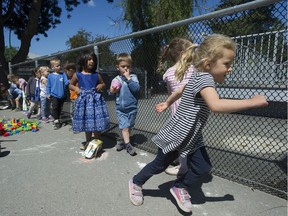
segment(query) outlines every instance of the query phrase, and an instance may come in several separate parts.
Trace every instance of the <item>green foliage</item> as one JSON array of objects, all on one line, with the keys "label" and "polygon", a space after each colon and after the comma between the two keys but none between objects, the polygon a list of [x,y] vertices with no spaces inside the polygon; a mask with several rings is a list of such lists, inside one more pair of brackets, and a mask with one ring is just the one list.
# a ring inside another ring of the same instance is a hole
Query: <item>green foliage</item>
[{"label": "green foliage", "polygon": [[13,56],[15,56],[18,51],[18,49],[14,47],[6,47],[5,50],[5,57],[8,62],[9,62],[11,61]]}]

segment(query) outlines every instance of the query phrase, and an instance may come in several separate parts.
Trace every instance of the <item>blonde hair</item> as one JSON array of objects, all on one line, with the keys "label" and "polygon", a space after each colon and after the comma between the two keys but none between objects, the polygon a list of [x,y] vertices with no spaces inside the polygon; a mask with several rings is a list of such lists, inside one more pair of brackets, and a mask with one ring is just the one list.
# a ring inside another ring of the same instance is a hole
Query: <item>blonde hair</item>
[{"label": "blonde hair", "polygon": [[[165,71],[163,69],[165,62],[169,62],[172,65],[177,64],[175,63],[179,61],[183,52],[190,47],[194,45],[193,44],[191,40],[187,38],[181,37],[174,37],[169,44],[165,46],[160,56],[159,65],[158,63],[157,72],[161,74]],[[175,73],[175,78],[180,81],[183,80],[184,74],[186,73]]]},{"label": "blonde hair", "polygon": [[62,62],[60,60],[60,59],[55,58],[55,59],[50,60],[51,69],[52,68],[53,68],[55,64]]},{"label": "blonde hair", "polygon": [[198,46],[192,46],[187,49],[183,54],[180,60],[177,65],[176,70],[177,73],[183,73],[183,71],[187,71],[188,67],[192,64],[198,71],[205,71],[203,65],[204,67],[204,61],[208,59],[212,63],[214,63],[219,59],[223,57],[223,49],[227,49],[231,50],[235,52],[236,48],[236,43],[229,37],[224,35],[218,34],[212,34],[214,35],[207,36],[202,43]]},{"label": "blonde hair", "polygon": [[12,82],[13,83],[14,83],[16,75],[14,74],[8,74],[7,77],[8,81]]},{"label": "blonde hair", "polygon": [[121,53],[117,55],[116,60],[116,65],[118,65],[121,61],[125,61],[126,62],[130,65],[132,64],[132,59],[131,55],[130,55],[126,53]]},{"label": "blonde hair", "polygon": [[38,70],[41,74],[42,75],[44,71],[49,71],[50,68],[47,66],[41,66]]}]

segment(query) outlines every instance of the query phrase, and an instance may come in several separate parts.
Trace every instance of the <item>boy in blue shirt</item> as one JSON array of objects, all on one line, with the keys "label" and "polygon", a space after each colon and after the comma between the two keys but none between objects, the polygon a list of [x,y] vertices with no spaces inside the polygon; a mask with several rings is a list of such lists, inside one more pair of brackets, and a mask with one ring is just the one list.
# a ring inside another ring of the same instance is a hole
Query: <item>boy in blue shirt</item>
[{"label": "boy in blue shirt", "polygon": [[132,156],[136,155],[135,149],[133,147],[130,142],[130,136],[132,127],[135,125],[135,121],[137,113],[137,109],[138,99],[140,88],[139,82],[137,76],[134,74],[130,74],[130,67],[132,63],[132,59],[130,55],[126,53],[122,53],[117,56],[116,63],[116,67],[120,74],[114,78],[111,83],[110,92],[116,94],[116,112],[118,119],[119,124],[119,128],[122,132],[122,139],[118,140],[116,146],[116,150],[119,151],[126,149],[128,153]]},{"label": "boy in blue shirt", "polygon": [[47,98],[51,100],[52,108],[52,115],[54,119],[54,129],[56,130],[60,128],[62,124],[61,124],[60,120],[61,112],[62,111],[65,100],[66,93],[66,89],[69,85],[69,81],[66,75],[61,69],[60,60],[58,59],[52,59],[50,62],[51,67],[52,71],[48,76],[46,94],[47,94]]}]

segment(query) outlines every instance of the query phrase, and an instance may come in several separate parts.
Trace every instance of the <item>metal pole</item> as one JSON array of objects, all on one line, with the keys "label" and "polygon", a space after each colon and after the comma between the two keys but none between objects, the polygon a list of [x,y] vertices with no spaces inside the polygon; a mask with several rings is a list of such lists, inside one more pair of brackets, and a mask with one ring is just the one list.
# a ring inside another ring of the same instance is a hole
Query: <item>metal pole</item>
[{"label": "metal pole", "polygon": [[8,62],[9,72],[9,74],[12,74],[12,67],[11,62]]},{"label": "metal pole", "polygon": [[99,51],[98,46],[95,45],[94,48],[94,52],[97,58],[97,66],[96,70],[99,71]]}]

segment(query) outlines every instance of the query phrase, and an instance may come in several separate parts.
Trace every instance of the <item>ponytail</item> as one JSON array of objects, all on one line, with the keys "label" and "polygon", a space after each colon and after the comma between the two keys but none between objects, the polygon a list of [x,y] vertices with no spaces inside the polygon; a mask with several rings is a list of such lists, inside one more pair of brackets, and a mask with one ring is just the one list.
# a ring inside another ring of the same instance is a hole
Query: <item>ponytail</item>
[{"label": "ponytail", "polygon": [[195,52],[198,46],[198,44],[194,44],[185,50],[185,51],[182,55],[180,60],[177,62],[176,67],[175,76],[176,80],[181,81],[183,80],[184,76],[188,69],[188,68],[192,63],[195,57]]},{"label": "ponytail", "polygon": [[169,45],[166,45],[164,48],[160,57],[159,63],[156,71],[157,73],[162,74],[163,72],[163,66],[165,62],[167,59],[168,52],[169,48]]}]

